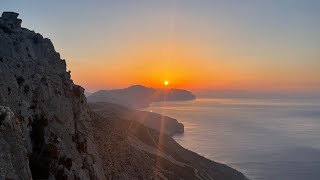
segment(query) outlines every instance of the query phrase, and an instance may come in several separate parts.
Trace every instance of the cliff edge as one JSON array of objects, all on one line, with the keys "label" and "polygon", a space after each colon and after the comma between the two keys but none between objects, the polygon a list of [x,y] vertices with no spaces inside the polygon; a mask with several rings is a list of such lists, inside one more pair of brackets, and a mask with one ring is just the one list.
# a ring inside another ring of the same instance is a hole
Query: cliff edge
[{"label": "cliff edge", "polygon": [[[17,18],[19,14],[12,12],[4,12],[0,20],[0,105],[10,108],[11,120],[6,124],[1,124],[1,135],[2,143],[0,147],[6,149],[6,151],[0,151],[0,157],[6,157],[11,156],[11,160],[1,161],[1,177],[5,179],[29,179],[30,173],[34,179],[80,179],[105,179],[101,159],[97,150],[93,137],[93,127],[89,108],[86,103],[86,99],[83,93],[84,89],[74,84],[70,78],[70,72],[66,72],[66,63],[55,50],[50,40],[37,33],[21,27],[21,20]],[[13,127],[8,125],[16,122],[20,124]],[[16,143],[16,147],[11,145]]]}]

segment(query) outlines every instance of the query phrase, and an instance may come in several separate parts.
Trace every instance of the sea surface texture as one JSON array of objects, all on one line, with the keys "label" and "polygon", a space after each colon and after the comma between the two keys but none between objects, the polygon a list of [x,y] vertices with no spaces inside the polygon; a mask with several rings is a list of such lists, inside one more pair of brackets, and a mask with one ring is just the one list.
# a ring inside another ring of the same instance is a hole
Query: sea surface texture
[{"label": "sea surface texture", "polygon": [[156,112],[175,118],[185,126],[185,133],[182,135],[177,135],[173,137],[180,145],[212,160],[226,164],[240,171],[253,180],[300,180],[304,179],[313,180],[320,180],[320,99],[225,99],[201,98],[194,101],[174,102],[163,102],[153,103],[152,106],[144,110]]}]

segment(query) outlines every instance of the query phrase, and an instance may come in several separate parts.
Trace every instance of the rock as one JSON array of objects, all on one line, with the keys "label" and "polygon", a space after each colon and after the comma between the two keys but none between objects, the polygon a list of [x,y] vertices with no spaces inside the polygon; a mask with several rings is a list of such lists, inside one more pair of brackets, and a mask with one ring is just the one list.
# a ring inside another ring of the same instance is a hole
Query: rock
[{"label": "rock", "polygon": [[31,173],[29,167],[29,162],[27,156],[27,151],[23,144],[24,139],[23,134],[21,128],[21,124],[18,119],[12,111],[7,107],[0,106],[0,179],[18,179],[22,180],[27,179],[31,179]]},{"label": "rock", "polygon": [[1,23],[3,27],[8,28],[8,31],[13,30],[18,28],[22,28],[21,27],[22,20],[17,18],[19,14],[14,12],[3,12],[2,16],[0,20],[0,24]]},{"label": "rock", "polygon": [[16,20],[19,14],[14,12],[3,12],[2,17],[4,20],[9,21]]},{"label": "rock", "polygon": [[[66,66],[65,61],[60,59],[60,55],[55,50],[50,40],[32,31],[20,27],[21,22],[17,18],[18,14],[11,12],[4,12],[0,20],[0,92],[2,97],[0,105],[10,107],[11,111],[7,109],[1,109],[1,112],[5,111],[14,113],[16,118],[10,118],[11,125],[6,118],[2,123],[1,128],[1,148],[5,148],[0,153],[1,157],[6,157],[6,161],[0,161],[1,175],[4,179],[31,179],[31,173],[34,179],[59,179],[62,177],[69,179],[76,177],[82,177],[82,179],[106,179],[103,171],[101,159],[96,147],[93,136],[92,122],[90,116],[90,110],[86,103],[86,99],[83,93],[83,88],[74,84],[70,77],[70,73],[66,71]],[[72,166],[65,167],[61,162],[63,158],[67,158],[72,162]],[[95,159],[95,161],[87,161],[88,158]]]}]

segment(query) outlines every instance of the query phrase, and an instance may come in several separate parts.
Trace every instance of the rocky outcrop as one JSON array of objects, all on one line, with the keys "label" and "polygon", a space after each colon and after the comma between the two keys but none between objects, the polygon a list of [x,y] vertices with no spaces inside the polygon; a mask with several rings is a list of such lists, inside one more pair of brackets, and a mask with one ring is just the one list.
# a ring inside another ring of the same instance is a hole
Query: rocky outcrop
[{"label": "rocky outcrop", "polygon": [[[66,72],[66,63],[55,50],[50,40],[34,32],[21,27],[21,20],[17,19],[18,14],[11,12],[4,12],[0,20],[0,105],[9,107],[16,118],[7,123],[1,124],[2,142],[8,145],[0,146],[6,150],[0,152],[0,157],[8,157],[9,159],[4,162],[0,161],[1,173],[7,179],[13,177],[12,174],[23,179],[30,179],[28,175],[32,174],[33,179],[76,179],[82,177],[82,179],[105,179],[99,155],[93,138],[92,125],[89,108],[86,103],[86,99],[83,93],[83,88],[74,84],[70,78],[70,72]],[[23,166],[22,171],[17,171],[17,165]],[[7,153],[9,149],[11,153],[10,156],[16,158],[9,158]],[[18,143],[14,150],[11,148],[14,143]],[[12,125],[18,120],[18,125]],[[23,154],[25,158],[20,158]],[[28,160],[30,164],[26,165]]]},{"label": "rocky outcrop", "polygon": [[86,101],[83,88],[74,84],[70,77],[70,72],[66,72],[66,63],[55,50],[50,40],[32,31],[21,27],[21,20],[17,19],[18,13],[4,12],[0,20],[0,179],[21,180],[37,179],[62,180],[71,180],[138,179],[146,180],[153,179],[192,179],[239,180],[246,179],[240,172],[221,164],[213,162],[183,148],[167,135],[144,126],[137,121],[124,119],[115,112],[115,116],[103,117],[91,111]]},{"label": "rocky outcrop", "polygon": [[122,105],[128,107],[135,108],[139,108],[148,107],[152,102],[167,101],[179,101],[192,100],[197,99],[195,95],[188,91],[180,89],[160,89],[150,88],[139,85],[134,85],[124,89],[105,90],[101,90],[94,93],[88,96],[88,102],[107,102]]},{"label": "rocky outcrop", "polygon": [[138,122],[149,128],[155,129],[156,130],[161,133],[166,133],[164,134],[170,135],[179,134],[184,132],[184,125],[180,123],[175,119],[155,113],[151,112],[141,111],[124,107],[120,105],[110,103],[100,102],[98,103],[89,103],[90,108],[95,112],[105,118],[110,119],[124,119],[129,121],[133,120]]}]

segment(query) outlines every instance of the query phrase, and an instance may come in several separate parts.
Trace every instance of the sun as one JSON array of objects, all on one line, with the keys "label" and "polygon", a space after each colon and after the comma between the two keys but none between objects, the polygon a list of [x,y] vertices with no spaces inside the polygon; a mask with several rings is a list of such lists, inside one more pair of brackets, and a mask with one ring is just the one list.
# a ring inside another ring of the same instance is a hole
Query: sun
[{"label": "sun", "polygon": [[169,85],[169,81],[164,81],[164,85],[167,86]]}]

